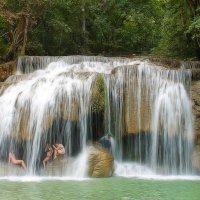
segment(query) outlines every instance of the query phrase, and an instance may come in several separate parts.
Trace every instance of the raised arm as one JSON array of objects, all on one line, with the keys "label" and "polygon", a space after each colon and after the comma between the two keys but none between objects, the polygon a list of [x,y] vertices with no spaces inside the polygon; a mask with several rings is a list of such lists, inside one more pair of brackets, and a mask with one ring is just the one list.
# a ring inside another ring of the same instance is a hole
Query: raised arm
[{"label": "raised arm", "polygon": [[57,144],[53,145],[52,145],[55,150],[58,151],[59,148],[55,146]]}]

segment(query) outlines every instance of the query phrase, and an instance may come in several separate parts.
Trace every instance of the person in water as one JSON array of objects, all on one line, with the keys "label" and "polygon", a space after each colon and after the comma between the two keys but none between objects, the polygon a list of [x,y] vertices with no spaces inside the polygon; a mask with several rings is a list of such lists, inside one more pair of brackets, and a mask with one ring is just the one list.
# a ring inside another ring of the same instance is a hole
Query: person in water
[{"label": "person in water", "polygon": [[45,158],[43,160],[43,165],[45,169],[47,163],[48,163],[49,160],[53,160],[57,158],[58,156],[66,154],[65,153],[65,149],[63,145],[61,144],[56,144],[52,145],[52,148],[51,146],[47,144],[46,148],[45,149]]},{"label": "person in water", "polygon": [[53,160],[54,158],[55,160],[58,156],[66,154],[65,153],[65,149],[63,145],[61,144],[55,144],[54,146],[53,144],[54,154]]},{"label": "person in water", "polygon": [[52,159],[51,158],[53,154],[53,152],[54,152],[52,147],[51,146],[47,144],[45,148],[45,155],[46,155],[44,159],[43,160],[43,164],[44,168],[45,168],[48,161]]},{"label": "person in water", "polygon": [[22,160],[18,160],[16,157],[15,152],[11,151],[10,153],[9,151],[9,157],[8,162],[15,165],[21,165],[26,171],[27,168],[25,162]]},{"label": "person in water", "polygon": [[111,139],[112,135],[113,134],[109,133],[107,134],[101,138],[100,138],[99,142],[107,151],[111,153],[112,151]]}]

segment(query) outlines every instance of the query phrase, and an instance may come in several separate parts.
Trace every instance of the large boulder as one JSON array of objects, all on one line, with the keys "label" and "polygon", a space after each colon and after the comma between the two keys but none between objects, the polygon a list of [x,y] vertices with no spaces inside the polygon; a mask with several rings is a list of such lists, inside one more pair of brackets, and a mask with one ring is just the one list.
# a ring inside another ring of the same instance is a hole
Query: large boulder
[{"label": "large boulder", "polygon": [[96,146],[91,146],[89,150],[88,163],[88,175],[91,177],[108,177],[112,176],[114,169],[114,160],[112,154],[107,151],[102,147],[98,145],[94,145]]}]

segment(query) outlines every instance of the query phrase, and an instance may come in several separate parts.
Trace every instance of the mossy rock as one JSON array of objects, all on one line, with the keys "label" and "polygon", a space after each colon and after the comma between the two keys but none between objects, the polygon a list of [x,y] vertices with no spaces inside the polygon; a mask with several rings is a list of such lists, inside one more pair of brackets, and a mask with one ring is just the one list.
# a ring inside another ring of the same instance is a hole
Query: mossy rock
[{"label": "mossy rock", "polygon": [[93,85],[92,88],[92,94],[91,98],[92,108],[92,112],[96,113],[103,112],[105,109],[105,100],[106,102],[105,98],[106,90],[104,79],[102,75],[97,75]]}]

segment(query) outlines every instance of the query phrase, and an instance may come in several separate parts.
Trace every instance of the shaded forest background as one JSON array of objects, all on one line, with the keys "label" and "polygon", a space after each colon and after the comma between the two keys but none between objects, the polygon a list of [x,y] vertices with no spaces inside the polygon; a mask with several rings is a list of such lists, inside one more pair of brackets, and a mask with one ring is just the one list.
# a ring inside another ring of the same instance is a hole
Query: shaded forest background
[{"label": "shaded forest background", "polygon": [[78,54],[113,56],[135,54],[164,56],[184,59],[182,58],[200,59],[200,0],[33,0],[0,0],[0,62],[4,62],[15,59],[21,55],[49,55],[56,56]]}]

